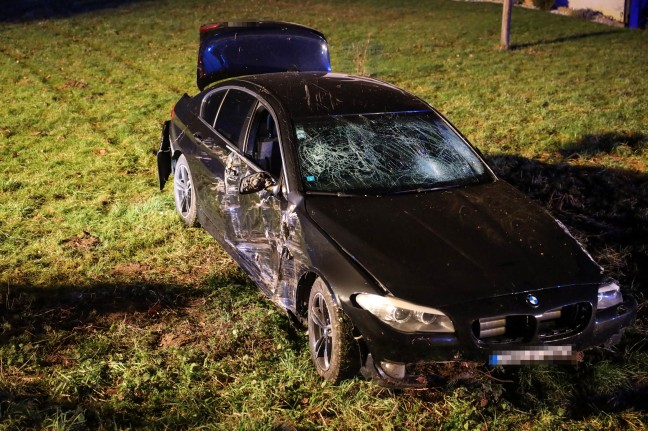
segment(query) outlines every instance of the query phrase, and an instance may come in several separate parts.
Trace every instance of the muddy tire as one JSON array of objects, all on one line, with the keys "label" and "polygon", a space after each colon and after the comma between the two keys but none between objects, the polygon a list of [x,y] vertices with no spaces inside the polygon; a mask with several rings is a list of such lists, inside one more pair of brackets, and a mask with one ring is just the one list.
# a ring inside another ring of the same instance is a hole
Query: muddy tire
[{"label": "muddy tire", "polygon": [[333,383],[338,383],[343,380],[354,376],[358,373],[360,366],[360,355],[358,345],[353,335],[353,327],[349,319],[335,303],[329,290],[321,278],[315,280],[310,293],[308,305],[308,320],[309,348],[312,360],[319,375]]}]

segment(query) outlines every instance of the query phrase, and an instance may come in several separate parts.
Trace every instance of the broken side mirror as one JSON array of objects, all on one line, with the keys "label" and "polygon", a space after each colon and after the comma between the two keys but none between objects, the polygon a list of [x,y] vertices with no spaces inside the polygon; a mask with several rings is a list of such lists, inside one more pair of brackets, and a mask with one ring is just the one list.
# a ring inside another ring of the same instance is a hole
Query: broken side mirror
[{"label": "broken side mirror", "polygon": [[253,173],[242,178],[240,182],[239,189],[239,194],[248,194],[260,192],[260,191],[275,187],[276,182],[272,176],[268,172],[262,171],[260,172]]}]

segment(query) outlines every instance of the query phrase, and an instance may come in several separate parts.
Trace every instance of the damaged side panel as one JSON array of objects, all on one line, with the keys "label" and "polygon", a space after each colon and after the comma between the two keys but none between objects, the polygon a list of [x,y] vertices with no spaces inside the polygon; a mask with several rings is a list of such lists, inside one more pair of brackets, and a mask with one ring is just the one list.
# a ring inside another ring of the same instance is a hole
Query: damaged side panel
[{"label": "damaged side panel", "polygon": [[301,227],[293,204],[289,203],[281,193],[275,195],[269,190],[248,194],[239,194],[240,179],[257,171],[242,161],[242,157],[233,151],[227,158],[225,174],[225,191],[221,203],[225,217],[223,240],[230,248],[235,250],[240,264],[267,296],[279,305],[292,311],[295,307],[295,290],[300,274],[310,265],[303,250],[305,246],[301,233]]},{"label": "damaged side panel", "polygon": [[[313,274],[319,274],[332,285],[336,285],[336,293],[342,304],[358,287],[371,292],[370,284],[365,277],[356,277],[349,283],[348,274],[353,272],[353,263],[329,253],[321,254],[322,250],[331,250],[331,244],[326,236],[306,222],[308,232],[304,232],[304,209],[298,198],[289,199],[286,184],[298,181],[291,169],[279,175],[279,183],[284,185],[279,193],[269,190],[243,195],[239,191],[241,179],[259,170],[255,157],[241,141],[252,139],[253,134],[241,132],[239,142],[228,142],[212,127],[216,120],[204,121],[199,105],[187,99],[181,99],[176,106],[174,119],[167,126],[165,150],[170,161],[178,151],[190,156],[188,160],[194,179],[197,196],[199,221],[228,252],[269,298],[279,306],[299,315],[305,305],[299,302],[304,295],[297,291],[303,278],[314,279]],[[294,156],[289,152],[281,152],[286,167],[295,166]],[[280,131],[290,126],[283,123],[284,117],[278,114]],[[255,122],[252,118],[240,127],[247,129]],[[201,101],[215,94],[207,93]],[[262,125],[259,130],[267,131]]]},{"label": "damaged side panel", "polygon": [[279,302],[281,306],[292,311],[295,315],[299,315],[299,305],[297,302],[297,290],[302,276],[310,271],[312,264],[306,252],[306,244],[304,240],[301,223],[295,211],[295,206],[291,203],[289,207],[282,215],[280,234],[280,254],[278,285],[275,294],[275,302]]}]

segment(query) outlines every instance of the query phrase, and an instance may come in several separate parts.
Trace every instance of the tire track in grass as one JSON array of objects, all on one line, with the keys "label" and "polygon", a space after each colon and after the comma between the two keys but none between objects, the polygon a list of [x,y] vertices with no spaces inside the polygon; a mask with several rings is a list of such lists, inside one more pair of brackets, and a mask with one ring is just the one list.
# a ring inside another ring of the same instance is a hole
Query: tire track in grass
[{"label": "tire track in grass", "polygon": [[[162,110],[167,114],[169,110],[164,106],[173,104],[176,98],[187,91],[174,83],[155,74],[145,67],[136,64],[124,55],[120,54],[98,42],[99,39],[86,36],[83,34],[91,29],[87,26],[79,26],[77,21],[74,25],[78,32],[66,30],[60,25],[54,25],[47,22],[42,25],[47,28],[48,32],[59,37],[61,41],[67,41],[67,46],[100,54],[92,56],[93,62],[86,70],[92,69],[100,73],[93,73],[92,76],[113,76],[116,69],[123,74],[126,82],[130,77],[138,77],[137,81],[146,87],[145,91],[123,91],[129,94],[137,94],[147,100],[133,104],[122,110],[125,114],[120,125],[114,131],[117,136],[109,138],[109,143],[113,144],[120,140],[118,136],[126,134],[130,136],[140,133],[141,128],[137,126],[145,119]],[[173,96],[169,98],[163,96],[164,92]],[[159,114],[155,114],[155,119],[162,118]],[[121,103],[123,99],[119,98],[117,103]],[[118,110],[115,105],[114,113]]]},{"label": "tire track in grass", "polygon": [[29,50],[18,44],[12,48],[0,43],[0,55],[5,59],[4,66],[14,68],[8,75],[27,77],[28,81],[17,85],[27,86],[38,101],[23,98],[15,103],[19,109],[31,112],[16,121],[12,127],[20,128],[8,142],[13,148],[11,161],[4,165],[4,175],[13,178],[23,185],[12,193],[12,207],[5,207],[2,212],[5,225],[10,234],[3,242],[0,253],[7,255],[0,262],[0,271],[8,281],[26,277],[39,278],[38,274],[50,274],[49,269],[63,264],[60,260],[61,251],[58,242],[63,234],[77,228],[67,215],[66,211],[86,206],[84,202],[92,199],[91,192],[75,186],[79,176],[84,175],[86,171],[71,169],[61,164],[68,156],[70,151],[78,151],[68,144],[83,133],[88,133],[96,139],[107,141],[109,137],[104,130],[83,125],[85,131],[73,130],[61,140],[46,130],[47,126],[40,123],[38,117],[43,115],[43,111],[33,105],[43,102],[55,113],[54,122],[63,122],[67,116],[83,116],[86,112],[66,94],[53,86],[47,73],[42,71],[33,61]]},{"label": "tire track in grass", "polygon": [[[63,91],[52,84],[50,78],[52,75],[39,69],[34,63],[31,57],[27,56],[23,56],[13,53],[0,44],[0,52],[6,57],[12,59],[15,63],[19,63],[27,70],[30,77],[40,83],[44,91],[48,92],[52,94],[52,99],[58,103],[62,102],[70,108],[68,109],[59,109],[59,112],[64,111],[75,113],[87,118],[88,116],[88,110],[82,106],[67,92]],[[97,126],[95,123],[89,122],[87,123],[91,130],[107,142],[110,142],[110,136],[104,128]],[[53,71],[51,68],[47,71]]]},{"label": "tire track in grass", "polygon": [[[147,83],[153,83],[161,85],[167,91],[177,95],[185,93],[186,90],[169,81],[164,78],[166,75],[161,76],[152,74],[149,70],[138,65],[126,57],[115,52],[104,45],[97,43],[85,36],[66,31],[59,27],[55,29],[51,28],[48,29],[55,35],[63,37],[72,42],[83,45],[86,47],[101,53],[113,60],[115,64],[126,67],[140,76],[148,77]],[[88,27],[81,29],[84,31],[88,30]],[[110,72],[110,70],[105,71]]]},{"label": "tire track in grass", "polygon": [[[108,77],[125,83],[132,82],[135,75],[134,86],[149,87],[151,83],[145,83],[145,77],[135,74],[123,72],[117,68],[117,72],[110,69],[103,56],[98,54],[88,56],[87,52],[96,53],[91,46],[84,45],[76,42],[68,36],[47,30],[48,34],[53,34],[47,55],[37,56],[43,52],[33,47],[37,46],[36,40],[22,39],[16,40],[13,49],[0,45],[0,52],[15,62],[20,62],[30,76],[41,84],[59,106],[59,111],[67,114],[68,122],[74,123],[73,132],[79,132],[75,138],[86,141],[89,136],[95,136],[101,141],[111,146],[135,146],[134,150],[122,151],[118,163],[125,173],[136,173],[146,168],[141,158],[150,150],[133,141],[158,142],[152,136],[154,127],[148,119],[152,117],[151,113],[160,111],[165,102],[157,96],[150,97],[146,91],[132,92],[126,95],[121,88],[113,89],[106,80],[99,81],[98,77]],[[99,149],[102,145],[92,144],[84,146],[87,152],[106,151]],[[159,85],[160,91],[177,93],[174,88]],[[83,133],[78,125],[89,128],[89,133]],[[58,131],[63,136],[68,137],[70,133]],[[87,79],[93,85],[88,85],[83,78]],[[81,88],[74,88],[78,83]],[[76,121],[69,121],[76,116]]]},{"label": "tire track in grass", "polygon": [[[46,125],[41,132],[49,142],[49,148],[69,149],[69,142],[75,142],[74,149],[77,156],[87,157],[89,162],[85,171],[77,173],[95,176],[92,172],[107,167],[109,162],[111,169],[129,174],[149,169],[149,163],[142,162],[145,153],[150,155],[149,148],[131,141],[139,139],[137,135],[148,134],[143,140],[157,143],[157,139],[150,139],[149,126],[143,124],[150,112],[160,108],[142,103],[142,110],[136,113],[135,119],[128,124],[115,103],[126,103],[122,112],[130,111],[133,104],[119,100],[112,104],[108,101],[88,99],[88,94],[82,89],[68,88],[69,83],[75,84],[77,76],[71,74],[75,71],[57,67],[56,61],[68,54],[62,49],[49,50],[49,56],[37,57],[29,43],[16,43],[12,49],[0,44],[0,53],[13,62],[19,63],[27,75],[42,86],[42,92],[47,94],[58,117],[54,117],[49,130]],[[55,157],[48,161],[48,166],[53,167],[56,163],[61,164],[61,157]],[[106,151],[105,145],[111,146],[113,150]],[[58,137],[46,138],[51,134],[58,134]],[[119,93],[115,92],[109,95],[119,97]],[[100,157],[104,155],[113,156],[109,158]],[[129,146],[133,149],[124,152]],[[73,51],[78,48],[72,47]]]}]

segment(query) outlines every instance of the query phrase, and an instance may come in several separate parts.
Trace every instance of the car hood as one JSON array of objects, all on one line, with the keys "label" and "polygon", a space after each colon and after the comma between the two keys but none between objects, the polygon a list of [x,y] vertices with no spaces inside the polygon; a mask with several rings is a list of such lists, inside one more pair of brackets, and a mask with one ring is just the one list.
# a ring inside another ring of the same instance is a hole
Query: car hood
[{"label": "car hood", "polygon": [[379,197],[363,196],[346,197],[328,196],[307,196],[306,210],[314,222],[329,235],[331,239],[393,295],[423,305],[443,306],[482,298],[559,286],[599,282],[602,271],[561,224],[515,189],[503,181],[496,181],[489,184],[428,192]]}]

